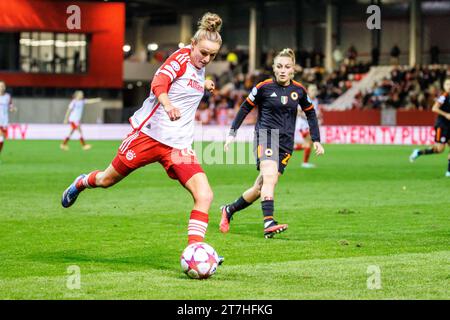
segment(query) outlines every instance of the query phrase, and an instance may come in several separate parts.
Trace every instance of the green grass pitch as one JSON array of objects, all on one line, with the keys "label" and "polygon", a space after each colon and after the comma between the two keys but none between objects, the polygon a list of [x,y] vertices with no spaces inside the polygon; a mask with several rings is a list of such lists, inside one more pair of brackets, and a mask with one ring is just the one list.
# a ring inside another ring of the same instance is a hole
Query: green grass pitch
[{"label": "green grass pitch", "polygon": [[[206,239],[226,260],[213,277],[204,281],[192,280],[181,272],[179,258],[187,243],[187,223],[192,204],[191,196],[175,181],[168,178],[160,165],[156,163],[137,171],[109,190],[97,189],[84,192],[73,207],[64,210],[60,204],[61,193],[78,174],[105,168],[115,155],[119,141],[93,142],[93,149],[87,152],[80,149],[78,142],[71,142],[71,151],[61,152],[58,141],[7,141],[1,155],[0,172],[0,299],[450,299],[450,179],[444,177],[447,163],[445,154],[419,158],[413,165],[407,159],[413,147],[403,146],[326,145],[326,156],[312,158],[319,168],[312,170],[300,169],[301,152],[294,155],[276,190],[275,201],[275,215],[279,222],[290,224],[288,231],[273,239],[263,239],[262,218],[259,202],[237,214],[232,222],[230,233],[223,236],[218,230],[220,205],[235,199],[252,184],[257,174],[254,165],[204,165],[215,195]],[[68,289],[67,283],[71,275],[69,267],[74,265],[80,268],[81,289]],[[381,286],[368,288],[375,276]],[[371,268],[378,268],[381,274],[374,274]]]}]

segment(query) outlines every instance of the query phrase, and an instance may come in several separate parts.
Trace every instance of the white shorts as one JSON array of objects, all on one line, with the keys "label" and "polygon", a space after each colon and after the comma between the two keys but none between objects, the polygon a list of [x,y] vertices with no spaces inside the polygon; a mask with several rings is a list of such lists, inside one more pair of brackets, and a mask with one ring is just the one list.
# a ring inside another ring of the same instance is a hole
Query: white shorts
[{"label": "white shorts", "polygon": [[305,119],[298,117],[296,121],[296,130],[304,131],[309,129],[308,121]]}]

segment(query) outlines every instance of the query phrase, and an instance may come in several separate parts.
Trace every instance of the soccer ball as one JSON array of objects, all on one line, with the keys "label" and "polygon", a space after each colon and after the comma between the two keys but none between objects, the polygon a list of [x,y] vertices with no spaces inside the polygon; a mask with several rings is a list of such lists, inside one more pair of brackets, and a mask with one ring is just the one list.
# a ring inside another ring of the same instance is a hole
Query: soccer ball
[{"label": "soccer ball", "polygon": [[197,242],[189,245],[190,246],[186,247],[181,256],[181,265],[182,269],[190,278],[199,279],[206,279],[213,275],[216,271],[218,264],[219,259],[217,254],[215,250],[209,245],[205,243],[201,242]]}]

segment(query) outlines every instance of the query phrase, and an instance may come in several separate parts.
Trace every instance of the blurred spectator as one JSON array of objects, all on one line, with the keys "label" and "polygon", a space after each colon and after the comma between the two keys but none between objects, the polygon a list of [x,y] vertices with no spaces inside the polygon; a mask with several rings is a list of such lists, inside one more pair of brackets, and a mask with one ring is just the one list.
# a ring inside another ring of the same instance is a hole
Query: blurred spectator
[{"label": "blurred spectator", "polygon": [[333,52],[333,57],[335,64],[336,67],[339,68],[343,60],[344,59],[343,54],[339,47],[336,47]]},{"label": "blurred spectator", "polygon": [[204,97],[201,101],[197,110],[196,113],[195,119],[199,122],[204,125],[209,124],[211,124],[213,119],[213,111],[209,108],[208,103],[208,99]]},{"label": "blurred spectator", "polygon": [[357,59],[358,53],[354,45],[353,44],[348,48],[347,53],[348,64],[351,66],[355,65]]},{"label": "blurred spectator", "polygon": [[399,63],[399,57],[401,52],[400,51],[400,50],[396,43],[391,50],[390,54],[391,58],[391,64],[394,65],[398,65]]},{"label": "blurred spectator", "polygon": [[396,67],[391,73],[389,78],[384,79],[366,92],[358,92],[353,103],[353,108],[380,108],[411,109],[426,110],[431,108],[435,100],[439,94],[439,88],[441,88],[447,73],[447,67],[439,67],[431,65],[430,66],[414,67]]},{"label": "blurred spectator", "polygon": [[436,45],[434,45],[430,48],[430,52],[431,64],[439,64],[439,58],[440,50],[438,46]]}]

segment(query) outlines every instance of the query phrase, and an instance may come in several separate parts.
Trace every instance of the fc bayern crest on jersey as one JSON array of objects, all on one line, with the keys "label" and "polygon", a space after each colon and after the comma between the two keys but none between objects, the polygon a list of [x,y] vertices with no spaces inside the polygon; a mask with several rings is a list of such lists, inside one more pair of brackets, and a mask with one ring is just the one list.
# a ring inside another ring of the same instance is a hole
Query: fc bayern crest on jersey
[{"label": "fc bayern crest on jersey", "polygon": [[126,158],[128,161],[132,161],[136,156],[135,152],[132,150],[128,150],[126,154]]},{"label": "fc bayern crest on jersey", "polygon": [[288,96],[281,96],[281,102],[284,106],[285,105],[288,103]]}]

